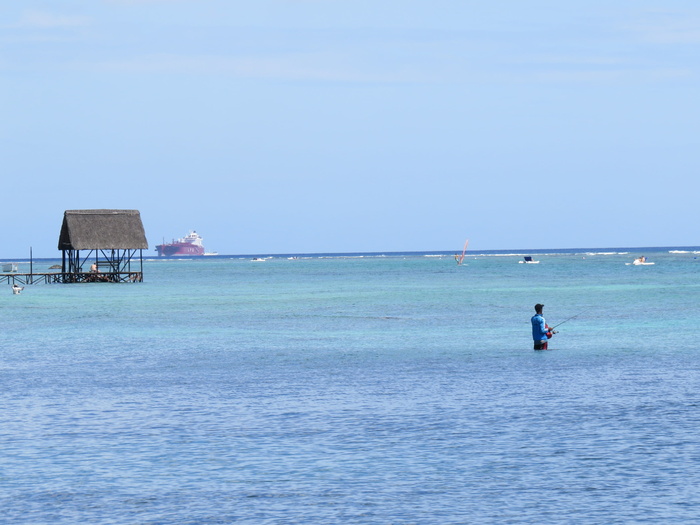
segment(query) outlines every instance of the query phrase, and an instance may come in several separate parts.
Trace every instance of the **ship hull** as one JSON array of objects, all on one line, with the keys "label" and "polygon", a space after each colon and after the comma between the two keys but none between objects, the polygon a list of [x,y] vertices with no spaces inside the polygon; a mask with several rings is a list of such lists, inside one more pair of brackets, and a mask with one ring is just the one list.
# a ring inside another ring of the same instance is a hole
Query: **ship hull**
[{"label": "ship hull", "polygon": [[171,244],[156,245],[156,249],[159,256],[199,256],[204,255],[205,251],[204,247],[187,243],[175,243]]}]

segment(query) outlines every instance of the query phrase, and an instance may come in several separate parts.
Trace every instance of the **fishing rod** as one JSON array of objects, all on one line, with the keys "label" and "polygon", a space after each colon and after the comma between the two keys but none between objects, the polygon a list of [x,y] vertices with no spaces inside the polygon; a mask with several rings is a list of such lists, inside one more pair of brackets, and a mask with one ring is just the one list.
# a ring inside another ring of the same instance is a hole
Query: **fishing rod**
[{"label": "fishing rod", "polygon": [[571,317],[566,319],[563,321],[552,327],[550,328],[553,330],[558,327],[567,322],[579,316],[587,310],[584,310]]}]

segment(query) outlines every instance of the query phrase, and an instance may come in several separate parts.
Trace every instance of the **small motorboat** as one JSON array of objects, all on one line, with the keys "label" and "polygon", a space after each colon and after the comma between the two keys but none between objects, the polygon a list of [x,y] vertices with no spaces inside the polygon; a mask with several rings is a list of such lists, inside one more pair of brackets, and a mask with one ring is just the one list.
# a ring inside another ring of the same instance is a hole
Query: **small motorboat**
[{"label": "small motorboat", "polygon": [[537,264],[541,261],[537,261],[533,260],[531,256],[524,256],[524,260],[523,261],[519,261],[519,263],[524,264],[522,263],[529,264]]},{"label": "small motorboat", "polygon": [[18,271],[18,264],[16,263],[2,263],[2,272],[7,273],[14,273]]}]

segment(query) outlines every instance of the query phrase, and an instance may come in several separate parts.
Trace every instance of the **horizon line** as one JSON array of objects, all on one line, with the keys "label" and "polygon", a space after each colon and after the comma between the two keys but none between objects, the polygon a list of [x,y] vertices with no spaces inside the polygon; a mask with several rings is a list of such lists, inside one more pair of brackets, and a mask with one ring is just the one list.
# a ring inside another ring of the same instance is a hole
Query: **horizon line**
[{"label": "horizon line", "polygon": [[[196,258],[211,258],[234,257],[242,258],[263,256],[268,257],[311,256],[386,255],[404,255],[415,254],[450,255],[460,251],[451,250],[403,250],[381,251],[331,252],[296,252],[278,253],[269,252],[230,254],[175,256],[146,255],[146,259],[170,259],[174,260]],[[469,254],[507,254],[518,255],[530,253],[544,254],[549,253],[577,253],[635,251],[662,251],[666,250],[693,251],[700,251],[700,246],[688,245],[679,246],[675,245],[668,246],[607,247],[545,248],[534,248],[467,250]],[[54,257],[36,257],[0,258],[0,261],[9,262],[39,260],[52,260],[61,259],[61,253]]]}]

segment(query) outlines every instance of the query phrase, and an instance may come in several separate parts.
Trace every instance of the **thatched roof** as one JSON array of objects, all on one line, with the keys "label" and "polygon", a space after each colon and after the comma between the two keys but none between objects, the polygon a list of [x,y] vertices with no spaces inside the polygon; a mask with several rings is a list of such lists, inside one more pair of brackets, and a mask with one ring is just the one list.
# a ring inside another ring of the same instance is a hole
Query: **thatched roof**
[{"label": "thatched roof", "polygon": [[138,210],[104,210],[65,210],[58,246],[58,250],[114,249],[147,249],[148,245],[144,230]]}]

